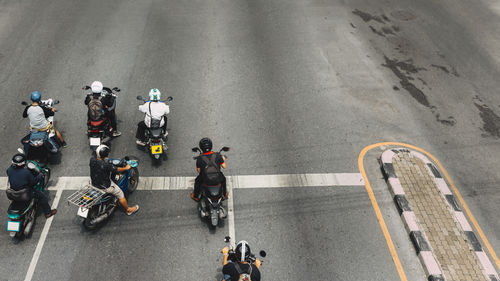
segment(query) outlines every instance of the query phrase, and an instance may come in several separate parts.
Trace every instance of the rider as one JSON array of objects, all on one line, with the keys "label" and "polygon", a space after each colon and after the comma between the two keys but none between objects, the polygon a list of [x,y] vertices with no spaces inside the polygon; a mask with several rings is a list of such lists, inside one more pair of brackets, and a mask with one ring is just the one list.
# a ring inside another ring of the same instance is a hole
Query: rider
[{"label": "rider", "polygon": [[123,167],[116,167],[110,163],[109,163],[107,158],[109,154],[110,150],[108,146],[104,145],[99,145],[96,150],[96,156],[92,156],[90,160],[90,168],[91,184],[95,187],[103,190],[107,193],[113,194],[116,198],[117,197],[121,205],[125,208],[127,215],[131,215],[138,211],[139,206],[129,207],[126,199],[123,192],[110,178],[112,173],[115,172],[121,173],[132,168],[130,165]]},{"label": "rider", "polygon": [[12,165],[7,169],[7,173],[9,180],[10,188],[16,191],[19,191],[25,189],[31,189],[35,198],[37,198],[42,208],[46,218],[48,218],[56,214],[57,210],[50,207],[47,196],[42,192],[33,188],[39,181],[43,179],[43,175],[41,173],[35,177],[32,172],[25,168],[26,162],[26,157],[23,153],[18,153],[13,156],[12,161]]},{"label": "rider", "polygon": [[[92,93],[90,93],[86,96],[85,103],[88,106],[91,100],[96,99],[100,100],[104,109],[104,116],[109,119],[113,137],[117,137],[122,134],[117,129],[116,112],[115,114],[116,102],[116,97],[112,94],[112,90],[108,88],[103,86],[102,82],[98,81],[94,81],[91,85],[91,89]],[[105,91],[103,94],[103,90]],[[90,121],[90,115],[89,118]]]},{"label": "rider", "polygon": [[67,145],[62,136],[60,132],[54,127],[52,123],[47,120],[48,117],[53,116],[56,111],[56,107],[52,107],[52,109],[40,105],[41,95],[38,91],[31,92],[31,99],[32,103],[31,105],[27,105],[23,113],[23,118],[29,117],[31,130],[34,130],[42,132],[47,131],[53,129],[55,132],[62,146],[66,147]]},{"label": "rider", "polygon": [[261,262],[257,257],[254,263],[249,263],[249,258],[251,254],[250,248],[247,241],[241,240],[237,245],[235,251],[235,255],[234,260],[228,260],[229,249],[227,246],[222,249],[223,257],[223,267],[222,272],[224,275],[224,281],[234,281],[243,280],[260,281],[260,270]]},{"label": "rider", "polygon": [[226,200],[228,198],[228,194],[226,186],[226,179],[222,172],[220,171],[220,167],[226,169],[225,156],[221,155],[220,153],[214,152],[212,150],[213,145],[211,140],[206,137],[201,139],[199,143],[199,147],[202,151],[202,153],[197,159],[196,164],[198,175],[195,180],[194,191],[190,195],[193,200],[199,201],[199,197],[204,174],[209,162],[213,160],[217,166],[219,173],[219,179],[222,186],[222,195],[223,193]]},{"label": "rider", "polygon": [[150,89],[149,96],[150,100],[139,106],[139,110],[145,114],[144,121],[139,122],[136,133],[136,142],[138,145],[145,146],[145,133],[146,129],[151,127],[151,119],[160,120],[159,126],[162,127],[164,134],[164,139],[168,134],[166,129],[167,125],[167,115],[169,112],[169,106],[161,101],[161,92],[156,88]]}]

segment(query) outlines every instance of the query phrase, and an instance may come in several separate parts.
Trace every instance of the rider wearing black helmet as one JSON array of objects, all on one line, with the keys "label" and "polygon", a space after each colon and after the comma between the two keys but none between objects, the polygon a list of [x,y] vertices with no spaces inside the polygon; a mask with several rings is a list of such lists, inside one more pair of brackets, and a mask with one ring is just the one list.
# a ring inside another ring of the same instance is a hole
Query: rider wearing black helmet
[{"label": "rider wearing black helmet", "polygon": [[[203,180],[202,176],[205,171],[206,165],[204,161],[204,156],[207,156],[205,160],[209,159],[213,159],[218,167],[219,172],[221,167],[225,169],[227,168],[224,156],[217,152],[212,151],[213,146],[212,142],[209,138],[205,137],[199,141],[199,147],[202,151],[201,155],[197,159],[196,164],[198,175],[195,180],[194,191],[190,195],[193,200],[199,201],[199,197]],[[222,172],[220,172],[220,183],[222,186],[222,193],[227,200],[228,195],[226,185],[226,179]]]},{"label": "rider wearing black helmet", "polygon": [[50,207],[47,196],[42,192],[33,188],[43,177],[41,173],[35,177],[32,172],[25,168],[26,164],[26,157],[23,153],[18,153],[13,156],[12,161],[12,165],[7,169],[7,173],[9,180],[10,188],[16,191],[19,191],[23,189],[31,189],[33,196],[38,199],[46,218],[48,218],[56,214],[57,210]]},{"label": "rider wearing black helmet", "polygon": [[260,281],[261,276],[260,273],[260,268],[261,262],[259,259],[255,259],[255,262],[251,263],[249,258],[251,254],[250,248],[247,241],[243,240],[237,243],[234,255],[235,256],[229,257],[229,248],[225,247],[221,250],[224,256],[223,261],[223,267],[222,272],[224,275],[224,281],[232,281],[243,280]]},{"label": "rider wearing black helmet", "polygon": [[139,206],[129,207],[126,199],[122,190],[112,181],[110,177],[113,172],[117,172],[119,173],[131,169],[130,165],[123,167],[117,167],[108,162],[107,158],[109,154],[110,150],[108,146],[104,145],[100,145],[96,150],[96,155],[90,159],[90,168],[91,184],[95,187],[103,190],[107,193],[113,194],[119,201],[121,205],[125,208],[127,215],[131,215],[138,211]]}]

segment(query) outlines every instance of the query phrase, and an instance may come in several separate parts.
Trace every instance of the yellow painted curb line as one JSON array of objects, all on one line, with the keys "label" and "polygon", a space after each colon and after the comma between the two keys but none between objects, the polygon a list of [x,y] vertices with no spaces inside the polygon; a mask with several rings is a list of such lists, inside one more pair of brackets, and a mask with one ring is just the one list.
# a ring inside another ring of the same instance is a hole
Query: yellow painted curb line
[{"label": "yellow painted curb line", "polygon": [[477,221],[470,210],[468,206],[448,174],[437,158],[428,152],[418,147],[409,144],[396,142],[383,142],[370,145],[364,148],[360,153],[358,157],[358,167],[365,181],[365,187],[367,191],[379,223],[385,238],[393,260],[399,275],[401,281],[407,281],[407,279],[398,256],[379,207],[370,184],[366,175],[364,168],[364,157],[369,150],[382,146],[403,146],[423,153],[433,160],[434,162],[441,170],[454,193],[459,200],[467,215],[474,226],[483,243],[486,247],[490,255],[493,259],[497,267],[500,268],[500,261]]}]

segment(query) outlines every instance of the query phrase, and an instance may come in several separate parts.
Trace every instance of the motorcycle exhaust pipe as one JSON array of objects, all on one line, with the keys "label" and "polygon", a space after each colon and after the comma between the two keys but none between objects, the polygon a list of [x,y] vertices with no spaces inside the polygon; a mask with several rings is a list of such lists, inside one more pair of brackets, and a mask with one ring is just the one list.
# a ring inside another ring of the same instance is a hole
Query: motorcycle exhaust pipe
[{"label": "motorcycle exhaust pipe", "polygon": [[109,218],[112,213],[116,207],[115,205],[112,209],[99,216],[95,218],[90,221],[91,224],[97,224],[102,222],[108,218]]}]

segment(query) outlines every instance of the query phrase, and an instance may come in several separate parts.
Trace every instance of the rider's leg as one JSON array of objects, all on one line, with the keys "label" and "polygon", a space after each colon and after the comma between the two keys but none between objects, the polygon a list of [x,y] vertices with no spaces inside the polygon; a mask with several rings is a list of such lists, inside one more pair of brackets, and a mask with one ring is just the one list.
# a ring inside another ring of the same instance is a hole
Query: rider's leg
[{"label": "rider's leg", "polygon": [[195,179],[194,190],[191,194],[191,198],[196,201],[200,200],[199,199],[199,195],[201,190],[201,178],[199,174]]},{"label": "rider's leg", "polygon": [[147,128],[145,123],[143,122],[145,121],[142,121],[138,123],[138,125],[136,133],[136,139],[142,142],[146,141],[145,140],[145,132]]},{"label": "rider's leg", "polygon": [[56,213],[56,210],[51,210],[51,206],[49,205],[47,196],[42,192],[38,190],[34,190],[34,197],[38,199],[38,203],[39,202],[46,217],[49,217]]},{"label": "rider's leg", "polygon": [[126,199],[122,190],[113,182],[111,182],[111,186],[104,190],[107,194],[108,193],[112,194],[119,199],[120,204],[124,207],[128,215],[135,213],[139,208],[138,204],[132,207],[129,207]]}]

